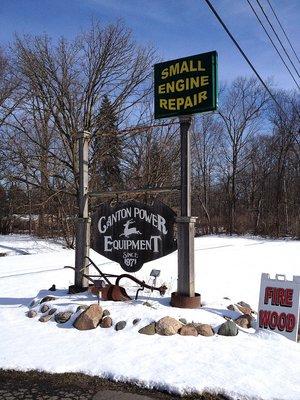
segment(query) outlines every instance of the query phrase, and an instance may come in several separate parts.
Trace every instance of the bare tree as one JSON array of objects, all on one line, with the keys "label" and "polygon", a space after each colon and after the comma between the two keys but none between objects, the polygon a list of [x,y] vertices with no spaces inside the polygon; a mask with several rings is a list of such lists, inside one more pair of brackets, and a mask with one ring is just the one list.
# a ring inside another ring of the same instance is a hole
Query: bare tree
[{"label": "bare tree", "polygon": [[[222,126],[213,113],[197,117],[192,132],[192,151],[193,169],[194,195],[200,204],[204,214],[208,228],[206,232],[212,232],[212,228],[211,207],[213,203],[212,194],[212,188],[216,183],[216,170],[220,149],[220,142],[222,130]],[[203,226],[203,222],[199,222]]]},{"label": "bare tree", "polygon": [[228,229],[230,233],[235,232],[237,196],[237,179],[240,173],[246,168],[248,160],[247,144],[259,130],[262,116],[269,100],[268,95],[255,78],[237,78],[228,89],[224,91],[222,102],[218,112],[224,128],[223,143],[223,160],[221,166],[222,170],[227,169],[224,185],[227,193],[228,209]]},{"label": "bare tree", "polygon": [[[101,105],[104,97],[108,94],[119,124],[135,124],[131,109],[146,96],[151,87],[150,76],[154,54],[153,49],[138,47],[131,37],[131,32],[120,23],[102,27],[97,23],[92,25],[89,31],[83,33],[70,42],[62,38],[58,43],[54,43],[48,36],[36,36],[16,37],[13,50],[16,76],[21,83],[18,89],[18,96],[23,100],[6,118],[6,142],[11,144],[14,163],[10,171],[13,178],[33,187],[39,187],[41,192],[37,202],[40,206],[40,219],[42,227],[45,211],[45,205],[49,203],[48,198],[59,202],[57,193],[76,197],[78,190],[78,163],[77,134],[85,129],[91,133],[92,143],[102,134],[103,115],[101,115]],[[91,164],[96,161],[91,153]],[[74,201],[70,197],[69,204]]]}]

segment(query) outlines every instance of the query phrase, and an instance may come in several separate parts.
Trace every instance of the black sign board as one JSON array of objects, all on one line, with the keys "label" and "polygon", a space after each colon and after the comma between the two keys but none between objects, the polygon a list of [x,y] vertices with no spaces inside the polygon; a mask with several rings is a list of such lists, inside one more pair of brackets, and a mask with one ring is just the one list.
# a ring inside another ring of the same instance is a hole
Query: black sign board
[{"label": "black sign board", "polygon": [[155,119],[162,118],[199,113],[209,111],[216,110],[217,106],[217,51],[210,52],[165,62],[154,65],[154,97]]},{"label": "black sign board", "polygon": [[111,260],[118,262],[125,271],[130,272],[135,272],[139,270],[143,264],[150,261],[164,256],[176,250],[177,246],[174,237],[174,226],[176,215],[169,207],[160,202],[155,202],[152,206],[133,201],[119,203],[112,209],[108,203],[101,204],[93,215],[92,220],[92,248],[99,253]]}]

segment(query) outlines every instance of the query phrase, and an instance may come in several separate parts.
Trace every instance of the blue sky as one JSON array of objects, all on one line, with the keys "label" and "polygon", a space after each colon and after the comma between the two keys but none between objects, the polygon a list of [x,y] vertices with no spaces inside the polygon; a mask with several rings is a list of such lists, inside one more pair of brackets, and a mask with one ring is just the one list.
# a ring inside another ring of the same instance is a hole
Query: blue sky
[{"label": "blue sky", "polygon": [[[38,34],[45,32],[54,37],[64,36],[72,39],[79,31],[88,27],[92,18],[99,19],[104,25],[121,18],[127,26],[131,28],[136,41],[142,44],[151,44],[156,48],[162,60],[177,58],[213,50],[217,50],[219,54],[219,80],[224,81],[230,81],[235,77],[241,75],[250,75],[251,71],[203,0],[0,0],[0,42],[5,44],[12,41],[14,32]],[[263,78],[272,77],[277,86],[288,89],[296,89],[295,85],[262,29],[259,25],[246,0],[210,0],[213,4]],[[300,54],[300,0],[270,0],[289,36],[298,54]],[[272,17],[266,0],[261,0],[262,4]],[[300,71],[300,65],[296,59],[295,64]],[[254,5],[256,0],[251,0]]]}]

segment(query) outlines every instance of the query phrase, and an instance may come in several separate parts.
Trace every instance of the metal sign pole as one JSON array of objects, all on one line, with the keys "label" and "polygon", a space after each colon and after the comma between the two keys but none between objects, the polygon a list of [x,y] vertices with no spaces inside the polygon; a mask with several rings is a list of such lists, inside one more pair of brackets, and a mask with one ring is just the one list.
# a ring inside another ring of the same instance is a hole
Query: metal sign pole
[{"label": "metal sign pole", "polygon": [[181,216],[177,218],[178,234],[178,287],[177,292],[172,293],[171,302],[171,306],[186,308],[196,308],[200,306],[200,295],[195,292],[194,265],[194,225],[197,219],[191,216],[191,166],[190,143],[190,136],[189,131],[191,124],[192,116],[179,116],[180,125],[181,145]]},{"label": "metal sign pole", "polygon": [[78,134],[77,138],[79,147],[79,211],[77,224],[76,239],[75,264],[75,291],[85,290],[88,286],[88,280],[82,275],[84,274],[88,275],[88,262],[87,257],[89,256],[90,242],[90,225],[91,221],[89,217],[88,208],[88,154],[90,134],[89,132],[85,131]]}]

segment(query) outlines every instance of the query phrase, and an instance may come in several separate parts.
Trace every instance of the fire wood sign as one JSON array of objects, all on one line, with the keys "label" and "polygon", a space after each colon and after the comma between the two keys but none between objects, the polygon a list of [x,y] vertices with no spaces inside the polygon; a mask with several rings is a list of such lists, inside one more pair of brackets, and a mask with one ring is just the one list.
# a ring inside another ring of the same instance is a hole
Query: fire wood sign
[{"label": "fire wood sign", "polygon": [[258,324],[260,328],[271,330],[281,334],[292,340],[297,341],[299,324],[300,287],[300,276],[294,276],[292,281],[286,280],[285,275],[276,274],[275,279],[270,278],[269,274],[263,273],[261,277],[261,281],[258,316]]},{"label": "fire wood sign", "polygon": [[150,261],[164,256],[176,250],[177,246],[174,236],[174,227],[176,215],[169,207],[160,202],[155,202],[152,206],[132,201],[119,203],[113,208],[107,203],[101,204],[92,216],[92,242],[91,247],[96,251],[111,260],[118,262],[125,271],[130,272],[135,272],[140,270],[143,264]]}]

